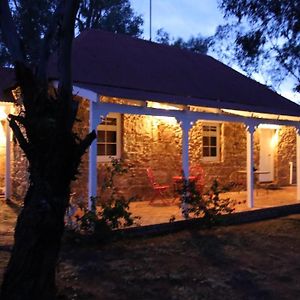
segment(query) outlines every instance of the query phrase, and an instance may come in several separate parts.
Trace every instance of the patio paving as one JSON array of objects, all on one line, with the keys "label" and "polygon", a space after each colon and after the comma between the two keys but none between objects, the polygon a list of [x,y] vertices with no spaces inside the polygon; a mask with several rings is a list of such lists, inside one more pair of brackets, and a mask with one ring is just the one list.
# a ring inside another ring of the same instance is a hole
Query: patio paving
[{"label": "patio paving", "polygon": [[[280,206],[297,203],[296,200],[296,186],[288,186],[273,190],[258,189],[254,191],[254,208],[248,208],[246,203],[247,195],[246,191],[225,193],[219,196],[226,198],[229,197],[241,203],[235,206],[235,212],[252,210]],[[171,205],[164,205],[160,199],[156,199],[151,205],[148,201],[138,201],[130,204],[130,210],[133,214],[133,215],[141,217],[139,224],[143,226],[162,223],[169,222],[171,218],[177,221],[183,219],[181,213],[178,200]]]}]

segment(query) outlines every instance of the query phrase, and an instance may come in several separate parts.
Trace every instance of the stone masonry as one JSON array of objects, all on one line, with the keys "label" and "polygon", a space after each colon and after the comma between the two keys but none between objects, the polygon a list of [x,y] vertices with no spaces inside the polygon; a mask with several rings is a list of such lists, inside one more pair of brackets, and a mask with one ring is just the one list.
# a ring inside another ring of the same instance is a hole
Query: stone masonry
[{"label": "stone masonry", "polygon": [[[182,164],[181,155],[182,143],[181,139],[182,133],[181,128],[174,118],[170,118],[130,115],[125,114],[121,117],[122,122],[121,135],[122,135],[121,156],[130,171],[118,178],[116,183],[119,189],[126,197],[135,196],[140,200],[151,197],[152,191],[146,173],[146,168],[151,167],[156,178],[159,183],[172,185],[172,177],[181,173]],[[213,162],[202,160],[202,122],[198,121],[190,131],[190,144],[189,149],[190,165],[199,165],[204,169],[206,186],[209,187],[214,178],[224,184],[236,179],[234,175],[237,171],[246,169],[246,133],[244,125],[239,123],[220,123],[220,160]],[[295,129],[287,127],[282,127],[279,131],[279,141],[275,153],[275,180],[281,185],[287,185],[289,181],[289,162],[296,160]],[[12,168],[13,196],[18,199],[23,199],[26,189],[28,180],[27,171],[27,163],[18,146],[14,144]],[[87,198],[88,176],[88,153],[83,156],[79,177],[72,185],[72,191],[76,193],[76,198],[86,202]],[[78,121],[75,125],[75,130],[81,138],[88,132],[89,101],[81,99],[78,115]],[[255,167],[259,166],[259,131],[256,131],[254,137],[254,151]],[[98,187],[99,193],[107,163],[98,163]]]}]

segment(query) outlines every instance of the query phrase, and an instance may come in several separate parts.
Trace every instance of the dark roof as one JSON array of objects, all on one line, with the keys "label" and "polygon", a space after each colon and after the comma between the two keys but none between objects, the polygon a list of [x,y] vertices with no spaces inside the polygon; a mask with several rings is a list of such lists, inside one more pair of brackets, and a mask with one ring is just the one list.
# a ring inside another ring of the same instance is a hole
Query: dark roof
[{"label": "dark roof", "polygon": [[[300,106],[270,90],[265,86],[239,73],[209,56],[198,54],[172,47],[130,37],[98,30],[90,30],[81,34],[74,40],[73,55],[73,74],[74,84],[102,95],[144,100],[164,101],[188,105],[195,105],[219,108],[228,108],[249,111],[300,116]],[[0,101],[10,101],[11,97],[3,91],[14,84],[14,73],[12,69],[0,68]],[[50,73],[53,79],[57,77],[55,58],[50,65]]]},{"label": "dark roof", "polygon": [[167,101],[182,104],[238,109],[251,111],[300,116],[300,106],[270,90],[265,86],[241,74],[213,58],[206,55],[196,54],[189,51],[126,36],[98,30],[92,30],[81,33],[74,41],[73,54],[73,78],[77,85],[84,87],[103,95],[145,100]]},{"label": "dark roof", "polygon": [[5,102],[9,102],[13,101],[11,93],[8,89],[9,88],[15,85],[14,76],[14,70],[10,68],[0,67],[0,101]]}]

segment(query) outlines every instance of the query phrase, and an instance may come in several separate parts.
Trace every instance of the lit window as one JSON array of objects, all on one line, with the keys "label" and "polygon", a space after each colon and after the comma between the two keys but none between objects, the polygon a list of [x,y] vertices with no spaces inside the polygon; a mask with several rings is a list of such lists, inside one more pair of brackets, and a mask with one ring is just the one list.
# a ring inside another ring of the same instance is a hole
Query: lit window
[{"label": "lit window", "polygon": [[97,128],[97,149],[98,161],[103,162],[108,161],[112,158],[120,158],[121,150],[121,135],[120,130],[121,126],[121,119],[119,114],[108,114],[108,115]]},{"label": "lit window", "polygon": [[206,160],[216,161],[219,160],[219,142],[220,136],[219,131],[220,133],[219,125],[217,124],[204,124],[203,127],[202,149],[203,159]]}]

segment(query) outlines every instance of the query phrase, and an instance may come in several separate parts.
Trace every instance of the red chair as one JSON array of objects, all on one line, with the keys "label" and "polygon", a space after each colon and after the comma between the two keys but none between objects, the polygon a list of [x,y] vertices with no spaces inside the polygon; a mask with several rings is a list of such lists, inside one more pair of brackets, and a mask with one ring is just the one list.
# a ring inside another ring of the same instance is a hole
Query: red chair
[{"label": "red chair", "polygon": [[154,194],[152,198],[149,203],[152,204],[152,203],[155,199],[160,198],[164,204],[168,205],[170,204],[168,201],[168,191],[170,187],[169,185],[162,185],[156,182],[151,168],[147,168],[147,175],[152,188],[154,192]]},{"label": "red chair", "polygon": [[190,174],[191,176],[195,176],[195,186],[197,190],[200,194],[202,194],[205,186],[205,173],[203,169],[200,165],[195,165],[190,168]]}]

